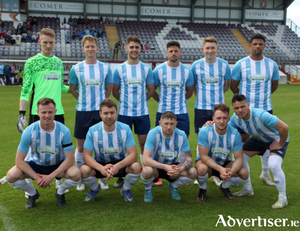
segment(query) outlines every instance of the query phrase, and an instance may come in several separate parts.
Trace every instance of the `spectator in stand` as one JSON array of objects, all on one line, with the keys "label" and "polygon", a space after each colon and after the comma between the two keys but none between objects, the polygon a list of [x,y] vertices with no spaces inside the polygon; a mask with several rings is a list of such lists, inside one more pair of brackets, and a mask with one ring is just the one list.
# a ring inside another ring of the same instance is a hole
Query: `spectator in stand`
[{"label": "spectator in stand", "polygon": [[113,59],[117,58],[116,59],[117,61],[118,58],[118,54],[119,50],[121,47],[121,42],[119,41],[115,44],[114,48]]},{"label": "spectator in stand", "polygon": [[20,41],[19,37],[16,37],[16,46],[20,46],[21,45],[21,41]]},{"label": "spectator in stand", "polygon": [[30,32],[32,32],[33,29],[31,23],[29,22],[27,22],[27,26],[26,27],[27,33]]},{"label": "spectator in stand", "polygon": [[71,38],[73,41],[76,40],[76,35],[74,31],[71,37]]},{"label": "spectator in stand", "polygon": [[83,21],[84,24],[89,24],[90,23],[88,18],[86,17],[88,16],[86,16]]},{"label": "spectator in stand", "polygon": [[111,14],[109,21],[110,22],[110,26],[114,26],[114,19]]},{"label": "spectator in stand", "polygon": [[63,24],[66,24],[67,22],[66,17],[64,17],[63,22]]},{"label": "spectator in stand", "polygon": [[68,23],[71,24],[73,24],[73,19],[71,15],[69,19],[68,18]]},{"label": "spectator in stand", "polygon": [[102,37],[105,38],[106,38],[106,29],[104,27],[103,30]]},{"label": "spectator in stand", "polygon": [[17,32],[16,28],[12,25],[11,32],[12,35],[17,33]]},{"label": "spectator in stand", "polygon": [[12,36],[10,39],[10,45],[15,46],[16,45],[16,41],[15,38],[14,40]]},{"label": "spectator in stand", "polygon": [[109,24],[109,20],[108,16],[106,16],[105,21],[106,26],[110,25]]},{"label": "spectator in stand", "polygon": [[103,16],[100,16],[99,21],[102,25],[103,22]]},{"label": "spectator in stand", "polygon": [[70,33],[69,32],[68,30],[65,35],[65,37],[66,43],[70,43],[71,37]]},{"label": "spectator in stand", "polygon": [[31,24],[33,25],[37,25],[37,19],[38,18],[34,17]]},{"label": "spectator in stand", "polygon": [[77,24],[83,24],[83,20],[82,20],[81,16],[80,16],[77,21]]},{"label": "spectator in stand", "polygon": [[10,46],[11,45],[10,42],[10,37],[6,37],[5,40],[5,44],[3,45],[7,46]]},{"label": "spectator in stand", "polygon": [[141,45],[141,53],[145,52],[144,51],[144,46],[141,42],[140,47]]},{"label": "spectator in stand", "polygon": [[1,18],[0,19],[0,28],[3,28],[3,22]]},{"label": "spectator in stand", "polygon": [[96,39],[98,34],[97,33],[97,29],[94,29],[93,31],[93,35]]},{"label": "spectator in stand", "polygon": [[80,38],[80,30],[77,30],[75,34],[77,38]]},{"label": "spectator in stand", "polygon": [[4,38],[6,35],[7,34],[3,31],[1,34],[2,37]]},{"label": "spectator in stand", "polygon": [[60,27],[60,29],[64,30],[65,28],[65,24],[63,22]]},{"label": "spectator in stand", "polygon": [[66,30],[69,30],[70,28],[70,24],[67,22],[65,25]]},{"label": "spectator in stand", "polygon": [[24,34],[21,39],[21,42],[26,42],[26,39]]},{"label": "spectator in stand", "polygon": [[73,25],[77,25],[78,23],[78,22],[77,18],[74,18],[73,21]]},{"label": "spectator in stand", "polygon": [[28,21],[31,25],[32,20],[33,22],[32,16],[29,16],[27,20],[27,23]]},{"label": "spectator in stand", "polygon": [[88,29],[85,30],[85,35],[90,35],[90,30]]},{"label": "spectator in stand", "polygon": [[21,34],[23,30],[23,26],[22,23],[18,23],[20,24],[17,26],[17,33]]},{"label": "spectator in stand", "polygon": [[40,35],[38,34],[36,39],[36,43],[39,43],[40,39]]},{"label": "spectator in stand", "polygon": [[32,42],[32,38],[30,34],[31,33],[27,33],[27,35],[25,39],[25,42],[30,42],[31,43]]},{"label": "spectator in stand", "polygon": [[120,22],[119,17],[116,18],[118,19],[114,22],[117,24],[121,23]]},{"label": "spectator in stand", "polygon": [[11,73],[11,67],[7,64],[9,63],[5,62],[4,70],[4,74],[6,79],[6,82],[7,86],[11,85],[10,75]]},{"label": "spectator in stand", "polygon": [[84,35],[84,33],[80,31],[79,32],[79,38],[81,41]]},{"label": "spectator in stand", "polygon": [[97,33],[97,37],[99,38],[102,37],[102,30],[99,26]]},{"label": "spectator in stand", "polygon": [[93,36],[93,30],[95,29],[91,28],[90,30],[90,34],[89,35]]},{"label": "spectator in stand", "polygon": [[26,26],[23,26],[21,33],[21,34],[26,33],[27,33],[27,31]]},{"label": "spectator in stand", "polygon": [[144,46],[144,50],[150,50],[151,48],[148,40]]},{"label": "spectator in stand", "polygon": [[4,46],[3,45],[5,44],[5,40],[2,35],[0,38],[0,45]]}]

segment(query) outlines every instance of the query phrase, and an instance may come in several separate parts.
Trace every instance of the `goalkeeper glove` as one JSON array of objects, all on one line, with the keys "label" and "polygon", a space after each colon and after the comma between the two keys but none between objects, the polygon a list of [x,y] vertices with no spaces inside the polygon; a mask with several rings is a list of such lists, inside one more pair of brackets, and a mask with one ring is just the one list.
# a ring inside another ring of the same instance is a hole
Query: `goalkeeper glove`
[{"label": "goalkeeper glove", "polygon": [[19,118],[17,124],[18,131],[21,133],[23,133],[24,129],[23,130],[23,126],[27,126],[27,121],[26,123],[25,115],[26,111],[20,111],[19,114]]}]

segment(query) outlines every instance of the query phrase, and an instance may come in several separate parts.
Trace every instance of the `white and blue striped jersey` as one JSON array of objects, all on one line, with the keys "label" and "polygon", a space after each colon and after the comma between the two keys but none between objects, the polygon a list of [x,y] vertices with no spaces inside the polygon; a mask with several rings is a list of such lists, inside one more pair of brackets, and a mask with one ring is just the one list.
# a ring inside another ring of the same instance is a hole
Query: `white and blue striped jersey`
[{"label": "white and blue striped jersey", "polygon": [[113,75],[113,84],[121,86],[120,87],[119,110],[119,114],[125,116],[143,116],[149,114],[147,100],[147,85],[154,83],[153,78],[153,74],[152,70],[150,66],[141,62],[136,65],[130,65],[125,62],[115,68]]},{"label": "white and blue striped jersey", "polygon": [[[279,121],[278,117],[275,116],[262,109],[252,108],[250,108],[250,116],[249,120],[245,121],[244,120],[240,118],[234,113],[230,120],[229,124],[234,127],[236,128],[238,127],[246,133],[257,139],[266,143],[269,143],[275,141],[273,140],[280,141],[280,138],[278,130],[273,128],[273,127],[277,125]],[[289,135],[286,141],[287,143],[289,140]]]},{"label": "white and blue striped jersey", "polygon": [[[220,135],[216,132],[215,127],[215,123],[211,126],[201,128],[198,135],[198,145],[209,147],[209,151],[208,156],[212,158],[216,163],[223,166],[226,162],[231,160],[230,153],[238,151],[242,149],[242,141],[241,136],[237,129],[228,125],[227,130],[225,135]],[[201,158],[198,152],[197,159],[198,160]]]},{"label": "white and blue striped jersey", "polygon": [[[46,166],[50,166],[58,164],[65,159],[64,152],[72,151],[74,148],[72,141],[70,130],[63,124],[55,120],[55,127],[51,133],[44,131],[40,126],[40,121],[36,121],[25,129],[25,130],[22,134],[20,143],[17,149],[23,152],[28,154],[25,160],[27,162],[34,161],[37,165]],[[29,149],[29,148],[32,150],[28,153]]]},{"label": "white and blue striped jersey", "polygon": [[110,133],[106,132],[103,127],[103,122],[100,122],[89,128],[84,144],[84,148],[91,151],[94,151],[95,154],[94,159],[99,162],[109,163],[114,161],[123,160],[127,156],[126,149],[130,147],[135,145],[135,143],[132,132],[129,126],[123,123],[116,121],[115,124],[115,130]]},{"label": "white and blue striped jersey", "polygon": [[238,61],[234,66],[232,72],[232,79],[240,82],[240,88],[239,93],[245,95],[245,96],[250,104],[250,107],[262,109],[268,111],[272,110],[271,97],[272,81],[278,80],[280,79],[278,66],[274,61],[265,57],[260,61],[254,61],[248,56]]},{"label": "white and blue striped jersey", "polygon": [[158,108],[157,112],[162,113],[166,111],[170,111],[176,114],[183,114],[188,113],[187,111],[186,92],[186,88],[194,84],[194,82],[191,70],[185,65],[181,63],[178,67],[171,67],[165,62],[158,67],[157,66],[153,72],[153,76],[154,80],[156,86],[159,86],[159,99]]},{"label": "white and blue striped jersey", "polygon": [[231,79],[231,71],[227,61],[219,58],[218,57],[216,62],[211,64],[206,62],[204,58],[194,62],[191,69],[192,69],[194,80],[196,83],[197,94],[196,99],[195,108],[202,110],[213,110],[214,106],[220,103],[224,103],[224,85],[225,81]]},{"label": "white and blue striped jersey", "polygon": [[152,151],[151,158],[160,163],[167,164],[173,164],[179,161],[178,157],[182,152],[186,152],[190,150],[190,148],[187,137],[184,131],[176,128],[175,129],[172,137],[165,137],[162,133],[162,129],[160,125],[149,131],[144,148]]},{"label": "white and blue striped jersey", "polygon": [[79,95],[78,98],[78,102],[76,108],[77,111],[100,111],[100,103],[106,98],[105,94],[105,90],[106,84],[112,83],[112,73],[110,68],[107,64],[97,61],[97,63],[91,65],[87,64],[83,61],[73,66],[70,72],[70,81],[69,79],[70,84],[74,84],[78,86]]}]

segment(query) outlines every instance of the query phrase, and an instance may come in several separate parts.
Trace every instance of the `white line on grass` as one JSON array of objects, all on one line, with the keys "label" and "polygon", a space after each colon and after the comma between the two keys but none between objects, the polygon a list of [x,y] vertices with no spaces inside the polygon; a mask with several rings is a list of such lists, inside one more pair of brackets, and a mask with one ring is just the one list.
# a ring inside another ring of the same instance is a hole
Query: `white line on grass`
[{"label": "white line on grass", "polygon": [[6,208],[0,203],[0,211],[2,222],[3,220],[4,230],[7,230],[12,231],[16,230],[16,228],[11,218],[5,214],[8,214],[8,212]]}]

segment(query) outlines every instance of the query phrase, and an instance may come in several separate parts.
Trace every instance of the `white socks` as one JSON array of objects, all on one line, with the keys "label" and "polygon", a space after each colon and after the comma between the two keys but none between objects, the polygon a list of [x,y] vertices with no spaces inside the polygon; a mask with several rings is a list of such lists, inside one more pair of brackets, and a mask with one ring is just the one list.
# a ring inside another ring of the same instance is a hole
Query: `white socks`
[{"label": "white socks", "polygon": [[182,185],[184,185],[189,183],[194,180],[184,176],[181,176],[173,182],[171,183],[172,187],[176,189],[177,188]]},{"label": "white socks", "polygon": [[279,197],[281,197],[285,200],[287,200],[286,193],[286,186],[285,175],[281,167],[283,159],[279,156],[275,155],[271,155],[269,158],[269,166],[273,174],[274,180],[275,184],[276,182],[276,187],[279,192]]},{"label": "white socks", "polygon": [[268,163],[270,154],[270,151],[268,150],[266,150],[263,156],[260,156],[262,165],[262,173],[263,175],[267,175],[271,174],[269,172],[269,167]]},{"label": "white socks", "polygon": [[145,187],[145,191],[146,189],[147,191],[152,189],[152,183],[154,179],[154,177],[153,177],[149,179],[144,179],[142,175],[142,173],[140,176]]},{"label": "white socks", "polygon": [[79,168],[84,164],[83,159],[83,152],[79,152],[76,148],[75,155],[75,163],[78,168]]},{"label": "white socks", "polygon": [[93,177],[89,177],[85,179],[81,179],[81,182],[90,187],[91,190],[95,191],[97,190],[99,186],[98,185],[97,180],[95,176],[91,176]]},{"label": "white socks", "polygon": [[209,177],[208,173],[207,173],[203,176],[201,176],[197,175],[197,179],[199,186],[201,189],[205,189],[206,191],[207,187],[206,182],[207,181]]},{"label": "white socks", "polygon": [[57,190],[57,194],[59,195],[63,195],[65,190],[75,186],[80,183],[80,181],[76,182],[70,179],[65,179],[63,183]]},{"label": "white socks", "polygon": [[247,169],[249,173],[249,176],[247,180],[245,180],[244,187],[246,189],[250,191],[251,190],[252,190],[251,180],[250,179],[250,168],[248,162],[248,160],[251,158],[245,154],[243,154],[243,158],[244,160],[243,164]]},{"label": "white socks", "polygon": [[20,190],[28,192],[29,196],[34,196],[36,194],[36,190],[34,188],[31,181],[31,184],[29,184],[24,180],[17,180],[17,181],[13,183],[8,183],[12,186],[17,189],[21,189]]},{"label": "white socks", "polygon": [[134,184],[138,182],[140,175],[141,174],[134,174],[128,173],[127,175],[126,173],[125,180],[125,181],[123,185],[123,190],[129,190]]}]

